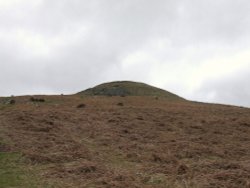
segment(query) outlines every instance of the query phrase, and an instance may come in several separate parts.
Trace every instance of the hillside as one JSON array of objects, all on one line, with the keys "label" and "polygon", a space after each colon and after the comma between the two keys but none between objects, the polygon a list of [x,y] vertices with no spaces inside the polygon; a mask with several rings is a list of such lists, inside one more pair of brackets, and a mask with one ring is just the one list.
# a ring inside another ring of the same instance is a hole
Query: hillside
[{"label": "hillside", "polygon": [[95,96],[148,96],[163,97],[172,100],[184,100],[184,99],[174,94],[164,90],[148,85],[143,83],[128,81],[116,81],[118,82],[113,82],[105,83],[78,93],[78,94],[82,95]]},{"label": "hillside", "polygon": [[200,103],[195,103],[185,100],[170,100],[155,94],[143,96],[139,88],[135,88],[137,96],[122,95],[125,93],[112,93],[120,96],[109,96],[99,95],[91,96],[93,91],[89,90],[76,95],[66,96],[29,96],[6,98],[0,98],[0,187],[31,187],[45,188],[49,187],[60,188],[68,187],[81,188],[129,188],[211,188],[215,187],[250,188],[250,109],[231,106]]}]

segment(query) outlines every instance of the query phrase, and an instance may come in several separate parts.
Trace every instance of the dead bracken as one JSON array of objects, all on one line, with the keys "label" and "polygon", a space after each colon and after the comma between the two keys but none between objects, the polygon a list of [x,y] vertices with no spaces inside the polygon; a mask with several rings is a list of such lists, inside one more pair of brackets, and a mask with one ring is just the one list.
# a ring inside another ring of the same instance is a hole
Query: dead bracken
[{"label": "dead bracken", "polygon": [[[112,97],[102,96],[84,96],[80,95],[64,96],[39,96],[32,99],[28,96],[17,97],[13,98],[17,103],[11,106],[6,104],[11,98],[0,99],[0,153],[19,152],[24,158],[23,168],[30,169],[34,167],[39,180],[44,181],[49,184],[53,182],[57,183],[62,187],[74,187],[121,188],[126,187],[130,188],[197,187],[211,188],[216,187],[249,188],[250,170],[249,162],[250,158],[250,120],[250,109],[212,104],[198,103],[182,100],[169,100],[160,96],[157,101],[153,96],[127,96],[123,98],[118,95]],[[43,105],[37,104],[39,99],[47,99]]]}]

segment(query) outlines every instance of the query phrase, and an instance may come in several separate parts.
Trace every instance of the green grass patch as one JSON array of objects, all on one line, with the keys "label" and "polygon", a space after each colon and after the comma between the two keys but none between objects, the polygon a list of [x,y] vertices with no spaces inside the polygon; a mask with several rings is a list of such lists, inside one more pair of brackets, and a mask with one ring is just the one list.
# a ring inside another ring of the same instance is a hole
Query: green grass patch
[{"label": "green grass patch", "polygon": [[0,153],[0,183],[1,187],[5,188],[10,187],[29,187],[36,186],[31,182],[33,181],[32,178],[29,182],[27,175],[25,171],[27,171],[22,168],[22,158],[20,154],[14,153],[7,153],[4,152]]},{"label": "green grass patch", "polygon": [[0,111],[4,110],[11,107],[11,105],[7,104],[0,104]]},{"label": "green grass patch", "polygon": [[28,188],[53,187],[44,184],[39,181],[36,173],[29,165],[24,162],[24,158],[19,153],[1,152],[0,153],[0,187],[3,188]]}]

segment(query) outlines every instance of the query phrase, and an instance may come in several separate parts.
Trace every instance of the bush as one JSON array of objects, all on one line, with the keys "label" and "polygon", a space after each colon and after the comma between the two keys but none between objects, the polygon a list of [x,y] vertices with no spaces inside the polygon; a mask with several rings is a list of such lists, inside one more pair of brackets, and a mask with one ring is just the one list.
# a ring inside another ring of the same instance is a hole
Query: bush
[{"label": "bush", "polygon": [[76,107],[79,108],[83,108],[87,106],[84,104],[80,104]]},{"label": "bush", "polygon": [[9,104],[15,104],[17,102],[13,99],[9,101]]},{"label": "bush", "polygon": [[30,99],[31,102],[45,102],[45,99],[40,98],[36,98],[32,97]]},{"label": "bush", "polygon": [[121,103],[117,103],[118,106],[124,106],[124,104],[120,102]]}]

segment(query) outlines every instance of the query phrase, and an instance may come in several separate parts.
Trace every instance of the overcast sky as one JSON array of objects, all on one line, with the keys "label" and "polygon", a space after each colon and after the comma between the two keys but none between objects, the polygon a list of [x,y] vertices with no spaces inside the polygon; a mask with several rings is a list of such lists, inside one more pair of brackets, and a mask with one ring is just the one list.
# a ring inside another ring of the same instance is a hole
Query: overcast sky
[{"label": "overcast sky", "polygon": [[244,0],[144,0],[0,0],[0,96],[32,94],[69,94],[77,92],[104,82],[119,80],[130,80],[143,82],[160,87],[190,100],[232,104],[250,107],[250,0]]}]

